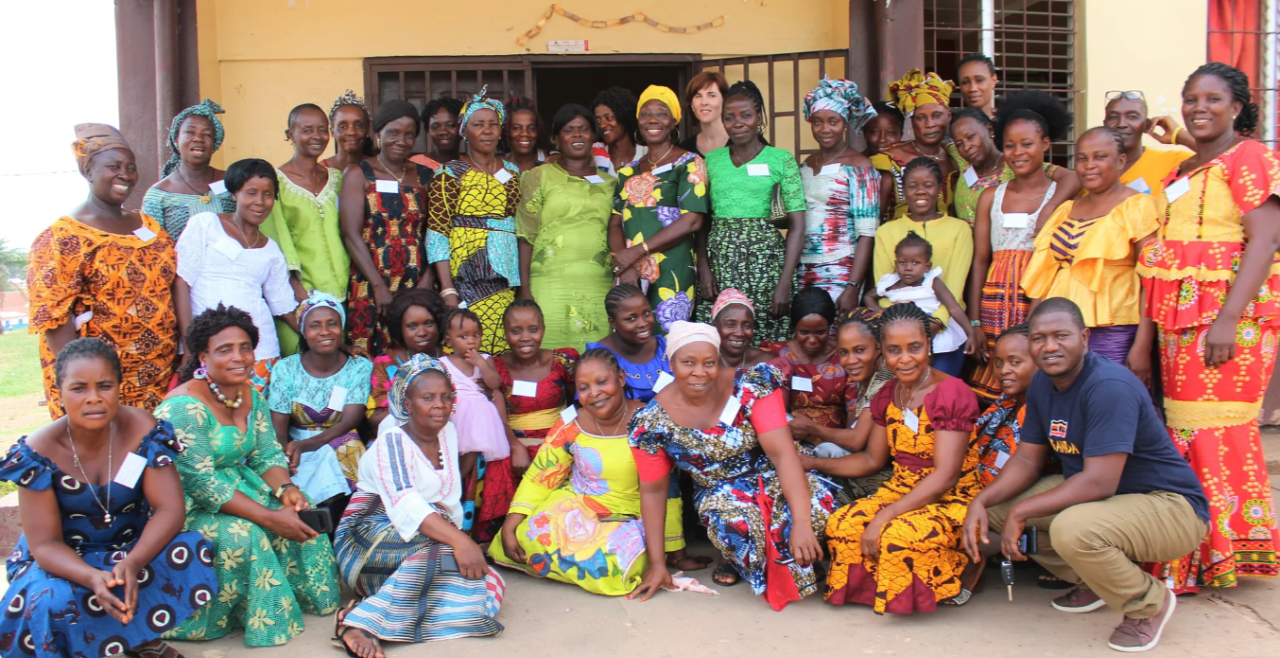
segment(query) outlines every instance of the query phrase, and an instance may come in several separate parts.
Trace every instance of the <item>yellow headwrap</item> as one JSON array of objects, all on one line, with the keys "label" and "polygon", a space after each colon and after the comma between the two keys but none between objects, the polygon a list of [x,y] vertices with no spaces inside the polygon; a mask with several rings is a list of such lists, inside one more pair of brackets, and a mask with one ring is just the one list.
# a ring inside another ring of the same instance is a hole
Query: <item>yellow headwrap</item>
[{"label": "yellow headwrap", "polygon": [[901,79],[888,86],[889,97],[897,99],[897,108],[908,116],[919,106],[930,103],[936,103],[949,108],[950,96],[955,85],[952,81],[943,80],[935,73],[931,72],[926,75],[917,68],[913,68]]},{"label": "yellow headwrap", "polygon": [[678,97],[673,90],[667,87],[658,85],[650,85],[641,95],[637,104],[637,118],[639,115],[639,110],[644,104],[650,100],[658,100],[667,105],[673,117],[674,121],[678,123],[681,119],[681,105]]}]

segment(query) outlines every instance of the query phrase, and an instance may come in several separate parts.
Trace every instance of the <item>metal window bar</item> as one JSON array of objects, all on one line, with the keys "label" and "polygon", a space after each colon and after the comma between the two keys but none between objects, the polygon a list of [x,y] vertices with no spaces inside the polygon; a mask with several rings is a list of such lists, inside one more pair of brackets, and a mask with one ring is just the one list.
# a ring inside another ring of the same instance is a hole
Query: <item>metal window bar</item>
[{"label": "metal window bar", "polygon": [[[1257,40],[1258,50],[1257,79],[1252,79],[1250,91],[1261,112],[1259,131],[1253,136],[1273,148],[1280,148],[1280,82],[1277,69],[1280,65],[1280,0],[1266,0],[1259,8],[1261,13],[1260,30],[1208,30],[1206,45],[1217,35],[1227,35],[1233,37],[1251,36]],[[1237,43],[1234,37],[1232,43]]]}]

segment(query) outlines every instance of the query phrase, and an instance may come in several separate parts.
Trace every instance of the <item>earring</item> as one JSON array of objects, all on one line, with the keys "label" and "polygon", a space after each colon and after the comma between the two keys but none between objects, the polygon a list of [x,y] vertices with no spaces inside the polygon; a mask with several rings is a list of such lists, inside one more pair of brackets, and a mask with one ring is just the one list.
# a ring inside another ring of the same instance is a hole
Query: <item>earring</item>
[{"label": "earring", "polygon": [[200,380],[204,380],[208,378],[208,373],[205,364],[202,362],[200,366],[193,373],[193,378]]},{"label": "earring", "polygon": [[1237,119],[1238,115],[1232,115],[1232,120],[1235,121]]}]

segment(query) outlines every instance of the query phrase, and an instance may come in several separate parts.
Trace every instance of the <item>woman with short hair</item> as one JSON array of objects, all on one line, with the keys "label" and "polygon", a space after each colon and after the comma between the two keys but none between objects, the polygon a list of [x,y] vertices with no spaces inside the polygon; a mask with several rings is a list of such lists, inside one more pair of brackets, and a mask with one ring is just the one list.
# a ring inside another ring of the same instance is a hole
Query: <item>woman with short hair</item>
[{"label": "woman with short hair", "polygon": [[693,76],[685,87],[684,103],[689,109],[699,126],[699,131],[679,143],[680,147],[689,152],[702,156],[727,145],[729,138],[722,119],[723,102],[728,92],[729,86],[723,75],[719,71],[705,70]]}]

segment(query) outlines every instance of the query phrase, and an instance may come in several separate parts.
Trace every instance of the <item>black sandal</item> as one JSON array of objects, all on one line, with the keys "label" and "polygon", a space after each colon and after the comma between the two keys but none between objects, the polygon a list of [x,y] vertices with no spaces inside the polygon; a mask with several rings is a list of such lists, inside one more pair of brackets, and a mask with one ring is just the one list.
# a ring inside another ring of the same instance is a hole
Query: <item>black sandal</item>
[{"label": "black sandal", "polygon": [[[712,578],[715,583],[722,586],[727,587],[735,586],[741,582],[741,577],[734,566],[726,561],[719,564],[712,573]],[[727,581],[723,578],[730,578],[731,580]]]},{"label": "black sandal", "polygon": [[346,606],[339,609],[335,614],[335,622],[334,635],[330,641],[337,647],[343,649],[350,658],[361,658],[350,647],[344,640],[345,634],[354,630],[361,630],[354,627],[349,627],[342,625],[346,617],[359,603],[359,599],[352,599]]},{"label": "black sandal", "polygon": [[158,641],[155,645],[146,645],[126,651],[126,655],[138,658],[184,658],[182,654],[175,648],[162,641]]}]

